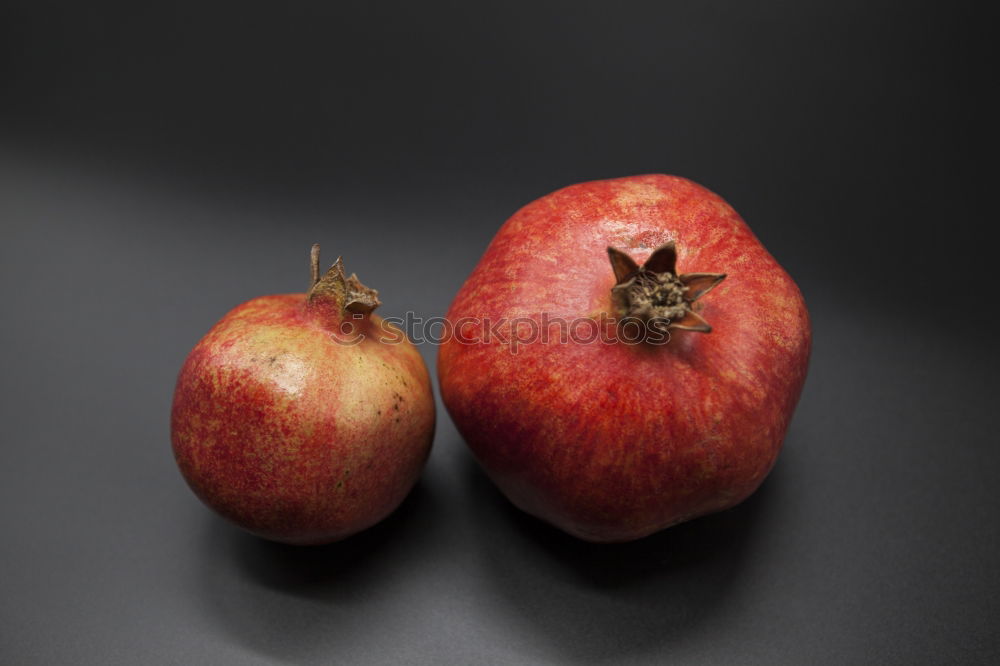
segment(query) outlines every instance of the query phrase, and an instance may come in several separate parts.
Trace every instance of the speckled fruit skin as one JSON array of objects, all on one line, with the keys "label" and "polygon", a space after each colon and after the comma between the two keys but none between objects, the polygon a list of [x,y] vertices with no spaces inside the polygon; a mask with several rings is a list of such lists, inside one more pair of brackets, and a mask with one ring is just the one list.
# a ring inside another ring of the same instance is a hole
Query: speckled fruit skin
[{"label": "speckled fruit skin", "polygon": [[731,207],[715,194],[686,179],[662,174],[582,183],[559,190],[524,207],[503,225],[453,302],[447,317],[454,323],[463,317],[510,318],[543,314],[570,320],[614,312],[610,291],[615,282],[605,249],[614,245],[641,262],[658,246],[676,241],[679,272],[725,272],[729,277],[698,303],[712,333],[675,331],[665,346],[560,342],[522,344],[515,354],[495,339],[488,344],[467,333],[442,345],[438,367],[442,397],[455,424],[488,475],[516,506],[582,539],[599,543],[635,540],[674,524],[739,504],[759,486],[775,462],[806,376],[811,336],[808,314],[798,288]]},{"label": "speckled fruit skin", "polygon": [[380,343],[382,320],[374,314],[366,316],[355,332],[367,334],[359,345],[340,344],[332,337],[340,323],[331,312],[304,309],[305,293],[259,297],[232,310],[194,347],[179,373],[172,410],[172,443],[177,464],[195,494],[224,517],[260,537],[293,544],[318,544],[342,539],[381,521],[400,504],[417,480],[430,451],[435,421],[433,398],[427,370],[416,348],[398,331],[400,344]]}]

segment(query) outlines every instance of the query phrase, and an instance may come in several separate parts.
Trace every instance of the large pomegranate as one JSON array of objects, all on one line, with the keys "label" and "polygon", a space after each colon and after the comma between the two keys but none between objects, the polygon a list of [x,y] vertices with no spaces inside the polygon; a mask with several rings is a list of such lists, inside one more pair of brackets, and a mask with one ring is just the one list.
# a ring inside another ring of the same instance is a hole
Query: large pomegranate
[{"label": "large pomegranate", "polygon": [[394,510],[413,487],[429,454],[436,419],[428,373],[420,355],[401,331],[371,313],[379,303],[377,293],[345,274],[340,260],[320,279],[318,245],[312,252],[312,286],[308,294],[287,294],[256,298],[227,313],[192,350],[180,372],[175,391],[172,415],[173,452],[184,477],[200,499],[232,522],[264,538],[296,544],[313,544],[338,540],[371,526]]},{"label": "large pomegranate", "polygon": [[516,506],[582,539],[598,542],[630,541],[692,518],[727,508],[744,500],[760,485],[775,462],[806,376],[811,334],[807,311],[797,286],[725,200],[680,176],[647,175],[567,186],[524,207],[503,225],[453,302],[448,317],[456,332],[440,349],[438,368],[443,399],[456,425],[487,474]]}]

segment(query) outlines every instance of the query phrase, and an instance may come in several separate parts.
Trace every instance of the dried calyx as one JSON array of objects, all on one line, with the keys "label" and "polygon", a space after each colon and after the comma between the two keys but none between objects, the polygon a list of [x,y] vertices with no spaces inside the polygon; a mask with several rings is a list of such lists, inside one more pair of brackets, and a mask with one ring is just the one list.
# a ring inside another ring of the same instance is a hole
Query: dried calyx
[{"label": "dried calyx", "polygon": [[672,241],[657,248],[641,267],[629,255],[613,247],[607,247],[617,284],[612,288],[612,295],[623,317],[640,319],[664,330],[671,329],[709,333],[712,327],[691,307],[693,303],[725,279],[726,274],[704,273],[676,274],[676,246]]},{"label": "dried calyx", "polygon": [[310,263],[311,287],[307,294],[307,305],[325,304],[334,306],[339,313],[347,313],[367,315],[380,305],[377,291],[362,284],[355,274],[346,275],[342,261],[340,257],[321,278],[319,269],[320,247],[315,243],[311,248]]}]

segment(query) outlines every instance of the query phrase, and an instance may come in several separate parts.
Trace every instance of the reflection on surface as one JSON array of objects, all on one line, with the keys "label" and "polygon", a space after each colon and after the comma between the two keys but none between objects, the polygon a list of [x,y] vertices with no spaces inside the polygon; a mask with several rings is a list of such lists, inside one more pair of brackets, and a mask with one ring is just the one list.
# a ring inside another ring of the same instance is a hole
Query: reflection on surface
[{"label": "reflection on surface", "polygon": [[310,549],[265,542],[212,519],[204,543],[204,598],[217,621],[237,641],[255,652],[298,662],[361,658],[387,635],[410,637],[407,645],[390,646],[404,662],[407,654],[446,654],[461,661],[476,659],[593,662],[671,651],[693,637],[702,635],[733,600],[758,525],[781,486],[777,471],[753,497],[732,510],[684,524],[629,544],[600,545],[584,543],[516,510],[487,480],[452,430],[422,482],[400,509],[383,524],[340,543]]}]

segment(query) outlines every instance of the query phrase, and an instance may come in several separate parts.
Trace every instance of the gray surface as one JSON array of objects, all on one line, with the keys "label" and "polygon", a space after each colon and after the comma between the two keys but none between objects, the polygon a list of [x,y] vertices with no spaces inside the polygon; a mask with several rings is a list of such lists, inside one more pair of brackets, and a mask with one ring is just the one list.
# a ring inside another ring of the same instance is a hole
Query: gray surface
[{"label": "gray surface", "polygon": [[[0,655],[6,663],[509,663],[513,662],[702,663],[986,663],[1000,656],[996,635],[997,537],[996,362],[983,337],[958,344],[934,328],[829,300],[811,299],[817,339],[809,381],[779,464],[760,492],[742,506],[630,545],[596,548],[562,536],[509,508],[474,465],[443,410],[431,461],[415,493],[387,523],[339,545],[315,549],[282,548],[243,534],[210,514],[183,484],[169,453],[168,414],[175,373],[193,342],[230,306],[258,294],[302,288],[309,242],[319,240],[345,254],[350,268],[383,291],[386,313],[401,314],[409,302],[417,312],[440,314],[490,235],[489,223],[460,234],[468,214],[500,222],[511,205],[454,202],[446,215],[430,203],[410,202],[413,225],[374,247],[370,235],[388,215],[377,205],[341,201],[322,216],[307,210],[249,210],[201,200],[158,182],[21,159],[0,169],[4,322],[3,446],[0,450]],[[450,264],[403,264],[407,254],[429,250],[431,239],[443,239]]]},{"label": "gray surface", "polygon": [[[981,229],[996,219],[993,105],[987,104],[994,38],[984,3],[801,2],[376,2],[86,2],[8,0],[0,4],[0,558],[0,664],[532,663],[1000,664],[1000,555],[996,258]],[[502,221],[527,201],[575,181],[661,171],[688,176],[725,195],[802,287],[815,322],[811,375],[778,465],[759,493],[742,506],[630,545],[600,548],[579,543],[514,512],[477,470],[443,410],[430,463],[413,497],[384,525],[337,546],[306,551],[269,545],[226,525],[201,506],[183,483],[169,453],[168,414],[175,375],[192,344],[229,308],[256,295],[304,289],[309,245],[316,241],[383,294],[385,314],[441,315]]]}]

